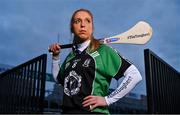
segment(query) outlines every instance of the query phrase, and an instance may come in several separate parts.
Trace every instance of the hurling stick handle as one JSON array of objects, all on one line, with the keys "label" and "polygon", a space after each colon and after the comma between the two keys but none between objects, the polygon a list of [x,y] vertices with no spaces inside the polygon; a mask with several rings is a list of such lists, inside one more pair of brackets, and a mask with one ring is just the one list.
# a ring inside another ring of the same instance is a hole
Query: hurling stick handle
[{"label": "hurling stick handle", "polygon": [[[71,48],[73,47],[73,44],[66,44],[62,45],[58,45],[62,48],[60,49]],[[51,54],[53,52],[48,48],[48,50]]]},{"label": "hurling stick handle", "polygon": [[72,48],[73,44],[63,44],[65,45],[60,45],[61,49],[70,48]]},{"label": "hurling stick handle", "polygon": [[[73,46],[73,44],[65,44],[63,45],[58,45],[62,48],[60,49],[72,48]],[[100,39],[99,39],[102,44],[104,39],[104,38]],[[52,52],[48,47],[48,51],[51,53]]]}]

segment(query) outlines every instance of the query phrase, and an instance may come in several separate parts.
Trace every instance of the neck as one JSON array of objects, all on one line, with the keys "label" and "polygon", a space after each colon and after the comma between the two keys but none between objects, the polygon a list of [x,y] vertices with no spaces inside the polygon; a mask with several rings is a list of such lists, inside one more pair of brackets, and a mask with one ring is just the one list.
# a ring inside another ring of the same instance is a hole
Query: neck
[{"label": "neck", "polygon": [[80,44],[90,40],[90,38],[84,39],[78,38],[80,37],[75,36],[74,39],[74,44]]}]

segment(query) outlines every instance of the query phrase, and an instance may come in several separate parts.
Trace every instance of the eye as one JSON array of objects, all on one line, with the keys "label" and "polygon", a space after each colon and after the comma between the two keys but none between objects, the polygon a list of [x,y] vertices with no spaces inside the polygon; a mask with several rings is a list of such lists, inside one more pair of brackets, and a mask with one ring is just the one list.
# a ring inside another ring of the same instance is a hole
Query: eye
[{"label": "eye", "polygon": [[75,19],[73,22],[76,24],[80,23],[82,21],[79,19]]},{"label": "eye", "polygon": [[91,20],[90,19],[86,19],[87,24],[88,23],[91,23]]}]

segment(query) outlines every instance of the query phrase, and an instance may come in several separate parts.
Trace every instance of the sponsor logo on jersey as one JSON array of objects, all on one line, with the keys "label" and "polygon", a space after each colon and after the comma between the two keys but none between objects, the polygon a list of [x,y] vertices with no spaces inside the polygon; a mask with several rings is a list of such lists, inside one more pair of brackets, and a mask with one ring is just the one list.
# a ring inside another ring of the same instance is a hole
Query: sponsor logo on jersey
[{"label": "sponsor logo on jersey", "polygon": [[109,95],[108,94],[108,98],[111,98],[124,90],[125,90],[132,80],[133,79],[130,75],[127,80],[123,83],[122,82],[122,86],[121,87],[117,89]]}]

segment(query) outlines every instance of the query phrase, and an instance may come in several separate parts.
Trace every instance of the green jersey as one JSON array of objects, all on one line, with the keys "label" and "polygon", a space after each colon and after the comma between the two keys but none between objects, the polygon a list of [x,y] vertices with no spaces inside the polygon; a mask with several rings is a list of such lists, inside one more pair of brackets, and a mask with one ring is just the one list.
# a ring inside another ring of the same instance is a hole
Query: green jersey
[{"label": "green jersey", "polygon": [[[100,96],[107,96],[110,84],[112,78],[114,78],[118,79],[123,76],[124,71],[128,68],[131,64],[121,57],[115,50],[110,47],[106,45],[103,44],[99,46],[99,47],[96,51],[92,52],[89,51],[88,48],[86,49],[80,54],[75,53],[75,51],[70,52],[70,53],[67,57],[64,62],[61,66],[60,71],[57,78],[59,83],[61,83],[64,87],[63,104],[62,108],[64,113],[70,113],[68,112],[77,113],[86,113],[90,112],[88,107],[84,108],[82,104],[84,98],[89,95]],[[102,113],[106,113],[108,114],[109,112],[107,107],[96,107],[92,112]]]}]

